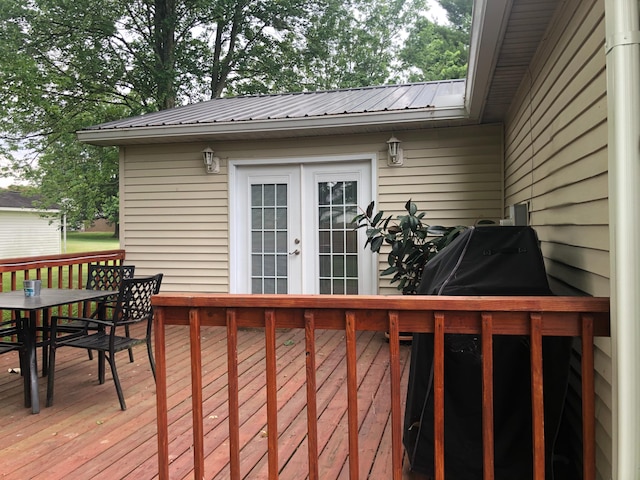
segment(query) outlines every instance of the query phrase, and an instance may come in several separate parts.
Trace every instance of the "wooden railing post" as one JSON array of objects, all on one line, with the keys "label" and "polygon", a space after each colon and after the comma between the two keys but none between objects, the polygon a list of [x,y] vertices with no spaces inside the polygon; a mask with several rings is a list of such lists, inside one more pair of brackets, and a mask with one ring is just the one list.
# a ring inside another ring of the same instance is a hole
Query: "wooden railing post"
[{"label": "wooden railing post", "polygon": [[531,387],[533,446],[533,476],[534,480],[544,480],[545,476],[545,452],[544,429],[544,408],[543,385],[542,344],[542,315],[538,313],[530,313],[531,328],[530,336],[531,374]]},{"label": "wooden railing post", "polygon": [[154,332],[156,375],[156,395],[157,417],[158,462],[159,480],[169,480],[168,412],[167,393],[165,324],[164,317],[165,311],[163,307],[156,307],[154,310]]},{"label": "wooden railing post", "polygon": [[307,399],[307,428],[308,448],[309,480],[319,480],[318,451],[317,405],[316,364],[315,325],[315,317],[312,311],[306,310],[304,314],[305,322],[306,377]]},{"label": "wooden railing post", "polygon": [[193,424],[194,456],[194,473],[196,479],[204,479],[204,434],[203,419],[202,396],[202,371],[200,311],[192,307],[189,311],[190,337],[191,372],[192,392],[192,420]]},{"label": "wooden railing post", "polygon": [[277,368],[276,359],[276,336],[275,332],[276,326],[275,312],[270,309],[265,311],[265,332],[266,352],[267,406],[267,425],[268,447],[268,463],[269,479],[273,480],[277,480],[278,476],[278,429],[277,416],[278,412],[277,403]]},{"label": "wooden railing post", "polygon": [[230,463],[230,480],[240,480],[240,450],[239,427],[240,423],[239,416],[239,396],[238,365],[238,340],[237,335],[238,331],[237,314],[235,309],[226,309],[226,316],[227,338],[227,369],[228,373],[229,437]]},{"label": "wooden railing post", "polygon": [[482,349],[482,407],[483,451],[484,459],[483,464],[484,480],[494,480],[494,426],[493,363],[493,318],[491,314],[487,313],[482,313],[482,331],[481,335]]},{"label": "wooden railing post", "polygon": [[390,391],[391,395],[392,439],[392,452],[393,480],[401,480],[402,474],[402,422],[400,396],[401,398],[400,385],[401,378],[400,367],[399,334],[399,315],[397,311],[388,311],[389,323],[389,338],[390,366],[391,386]]},{"label": "wooden railing post", "polygon": [[443,312],[434,312],[434,358],[433,362],[434,406],[434,448],[435,480],[443,480],[445,477],[444,452],[444,444],[445,440],[444,431],[445,428],[444,421],[444,348],[445,316]]},{"label": "wooden railing post", "polygon": [[347,380],[348,426],[349,448],[349,476],[350,480],[359,480],[358,426],[357,377],[357,368],[356,317],[354,311],[347,311],[345,317],[347,360]]}]

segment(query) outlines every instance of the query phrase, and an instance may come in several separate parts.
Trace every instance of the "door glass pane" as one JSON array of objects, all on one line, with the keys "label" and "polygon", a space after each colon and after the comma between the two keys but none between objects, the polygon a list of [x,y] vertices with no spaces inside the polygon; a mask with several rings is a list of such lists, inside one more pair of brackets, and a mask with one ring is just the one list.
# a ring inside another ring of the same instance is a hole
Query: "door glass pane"
[{"label": "door glass pane", "polygon": [[284,294],[288,293],[287,280],[288,274],[287,233],[287,184],[252,184],[251,189],[251,246],[252,250],[251,261],[251,283],[252,293],[273,293]]},{"label": "door glass pane", "polygon": [[352,221],[356,214],[358,201],[357,196],[357,181],[340,181],[336,182],[318,182],[319,205],[317,214],[319,227],[318,238],[320,256],[319,260],[320,294],[358,294],[357,274],[358,270],[357,241],[356,235],[353,229],[355,225]]}]

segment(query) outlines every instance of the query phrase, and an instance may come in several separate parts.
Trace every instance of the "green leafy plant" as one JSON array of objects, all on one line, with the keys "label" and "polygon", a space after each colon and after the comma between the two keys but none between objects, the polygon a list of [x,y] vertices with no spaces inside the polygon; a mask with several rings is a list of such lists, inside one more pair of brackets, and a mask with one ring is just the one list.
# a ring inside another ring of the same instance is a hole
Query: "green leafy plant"
[{"label": "green leafy plant", "polygon": [[425,263],[445,247],[467,227],[461,226],[453,227],[431,226],[423,222],[426,212],[418,212],[417,205],[410,200],[405,205],[406,214],[398,215],[394,221],[392,214],[386,217],[383,211],[374,212],[376,202],[371,202],[365,211],[353,220],[357,224],[356,229],[366,228],[366,238],[365,249],[368,245],[372,252],[379,253],[384,244],[391,246],[388,256],[388,267],[380,275],[392,275],[391,284],[397,283],[397,289],[401,290],[403,294],[415,294],[420,282]]}]

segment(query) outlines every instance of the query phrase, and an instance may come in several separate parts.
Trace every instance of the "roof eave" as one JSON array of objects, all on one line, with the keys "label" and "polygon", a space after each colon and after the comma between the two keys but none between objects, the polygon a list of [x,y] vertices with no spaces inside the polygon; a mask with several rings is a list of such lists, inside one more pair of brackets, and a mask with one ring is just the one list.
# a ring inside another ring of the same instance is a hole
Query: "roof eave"
[{"label": "roof eave", "polygon": [[317,117],[271,119],[242,121],[136,127],[105,129],[85,129],[77,132],[79,141],[96,145],[122,145],[155,141],[187,142],[194,139],[252,135],[259,133],[265,135],[286,131],[290,134],[302,135],[311,131],[324,131],[328,134],[338,128],[362,128],[387,125],[391,128],[395,126],[437,120],[459,120],[467,117],[464,100],[461,95],[457,102],[452,102],[452,106],[436,108],[365,113]]},{"label": "roof eave", "polygon": [[42,214],[56,214],[61,212],[57,209],[43,209],[24,207],[0,207],[0,211],[9,212],[35,213]]},{"label": "roof eave", "polygon": [[483,111],[500,50],[500,46],[504,37],[512,5],[512,0],[476,0],[474,3],[470,44],[470,50],[466,89],[466,109],[470,119],[480,119]]}]

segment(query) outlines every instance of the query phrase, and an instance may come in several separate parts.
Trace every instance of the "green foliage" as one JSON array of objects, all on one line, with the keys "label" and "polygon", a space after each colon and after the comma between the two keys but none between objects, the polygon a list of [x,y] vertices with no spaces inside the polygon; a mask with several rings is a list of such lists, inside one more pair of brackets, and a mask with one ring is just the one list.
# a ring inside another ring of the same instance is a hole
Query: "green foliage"
[{"label": "green foliage", "polygon": [[406,214],[397,216],[396,220],[392,221],[392,215],[386,217],[383,211],[374,212],[375,203],[371,202],[364,213],[357,216],[353,221],[358,224],[356,228],[366,228],[366,239],[365,248],[369,246],[372,252],[379,254],[384,244],[390,246],[388,257],[389,266],[380,275],[392,275],[391,284],[398,282],[397,289],[406,294],[415,294],[419,285],[425,264],[429,260],[467,228],[461,226],[453,227],[430,226],[424,223],[425,212],[419,212],[416,204],[409,200],[405,205]]},{"label": "green foliage", "polygon": [[[75,131],[92,125],[219,96],[302,91],[380,85],[400,77],[398,66],[408,72],[431,72],[422,76],[404,75],[411,80],[462,77],[467,55],[458,36],[468,18],[465,1],[441,0],[455,26],[432,28],[417,13],[425,10],[425,0],[143,0],[0,0],[0,119],[1,125],[0,152],[13,160],[6,172],[28,182],[39,190],[44,203],[62,205],[72,226],[91,222],[97,218],[118,219],[118,157],[115,149],[77,144]],[[399,57],[402,30],[410,31],[407,46]]]},{"label": "green foliage", "polygon": [[469,38],[472,8],[472,0],[439,0],[440,5],[446,10],[450,25],[439,25],[426,18],[421,18],[416,21],[409,30],[409,35],[400,53],[400,60],[409,82],[465,78],[467,70],[469,50]]}]

